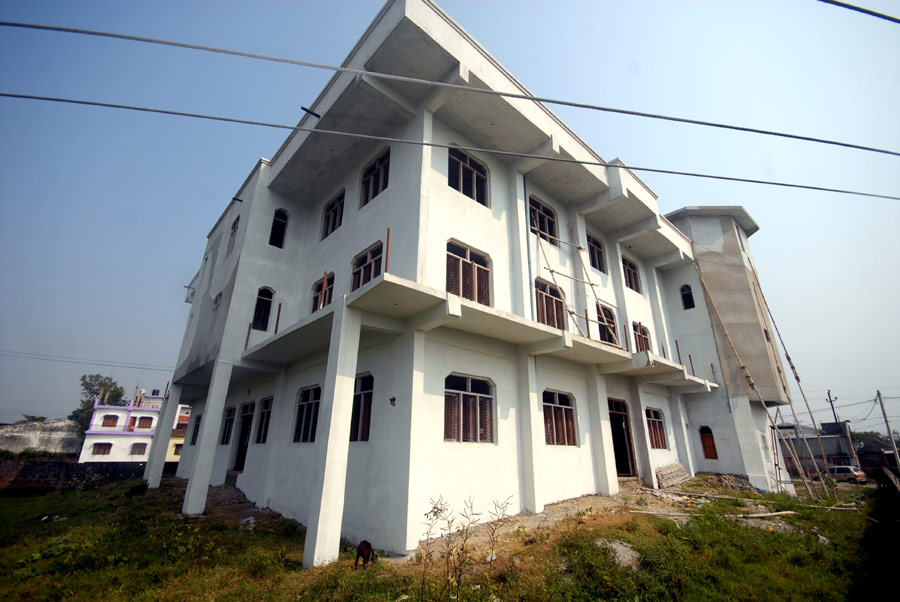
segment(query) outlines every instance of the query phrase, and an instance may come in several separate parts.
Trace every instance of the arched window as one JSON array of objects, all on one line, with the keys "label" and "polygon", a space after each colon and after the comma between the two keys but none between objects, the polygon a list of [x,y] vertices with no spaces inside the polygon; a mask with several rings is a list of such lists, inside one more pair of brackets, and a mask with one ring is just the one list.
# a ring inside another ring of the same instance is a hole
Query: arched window
[{"label": "arched window", "polygon": [[321,387],[318,385],[301,389],[298,393],[298,399],[297,412],[293,437],[293,441],[307,443],[315,441],[316,432],[319,408],[321,397]]},{"label": "arched window", "polygon": [[341,226],[344,206],[345,192],[342,190],[337,196],[326,204],[323,213],[323,219],[321,237],[323,240]]},{"label": "arched window", "polygon": [[493,442],[493,408],[494,402],[491,382],[485,379],[452,374],[445,378],[444,440],[462,442]]},{"label": "arched window", "polygon": [[576,430],[576,422],[574,416],[574,401],[571,395],[546,389],[543,393],[543,402],[542,406],[545,432],[545,440],[548,445],[577,445]]},{"label": "arched window", "polygon": [[614,345],[618,345],[615,314],[612,308],[597,303],[597,311],[599,331],[599,336],[600,340]]},{"label": "arched window", "polygon": [[556,286],[537,280],[535,282],[537,310],[537,320],[546,325],[564,330],[566,329],[566,325],[565,306],[562,294]]},{"label": "arched window", "polygon": [[701,426],[699,432],[705,459],[718,459],[714,436],[712,430],[707,426]]},{"label": "arched window", "polygon": [[288,215],[286,211],[279,209],[274,212],[273,221],[270,234],[269,245],[279,248],[283,248],[284,241],[288,220]]},{"label": "arched window", "polygon": [[667,444],[665,430],[665,425],[663,415],[661,411],[657,409],[648,408],[645,412],[650,440],[651,448],[656,449],[667,449]]},{"label": "arched window", "polygon": [[334,272],[328,274],[314,284],[312,290],[312,303],[311,312],[314,312],[324,307],[332,302],[333,296]]},{"label": "arched window", "polygon": [[226,258],[233,250],[238,229],[239,225],[239,215],[232,224],[229,237],[226,254]]},{"label": "arched window", "polygon": [[557,226],[556,214],[553,209],[538,200],[534,197],[529,197],[530,219],[530,225],[531,231],[535,233],[552,244],[558,247]]},{"label": "arched window", "polygon": [[684,285],[680,287],[680,292],[684,310],[695,308],[695,304],[692,292],[692,289],[690,285]]},{"label": "arched window", "polygon": [[363,374],[356,377],[354,392],[351,421],[350,441],[368,441],[371,421],[371,410],[374,388],[374,377],[370,374]]},{"label": "arched window", "polygon": [[650,351],[650,339],[649,330],[639,322],[633,322],[633,330],[635,346],[635,352],[638,353],[644,351]]},{"label": "arched window", "polygon": [[447,244],[446,275],[446,291],[485,305],[490,305],[490,273],[488,257],[450,240]]},{"label": "arched window", "polygon": [[382,258],[382,243],[380,242],[355,258],[352,263],[352,273],[351,292],[356,290],[381,274]]},{"label": "arched window", "polygon": [[487,192],[487,169],[483,164],[467,154],[455,148],[450,148],[448,154],[448,185],[486,207],[488,205]]},{"label": "arched window", "polygon": [[641,293],[642,291],[640,284],[639,270],[636,263],[628,258],[623,256],[622,259],[624,278],[626,286],[636,292]]},{"label": "arched window", "polygon": [[588,251],[590,263],[593,268],[605,273],[607,272],[603,246],[603,243],[597,238],[589,234],[587,236]]},{"label": "arched window", "polygon": [[387,188],[389,181],[390,149],[389,147],[374,161],[365,168],[362,175],[360,207],[364,206]]},{"label": "arched window", "polygon": [[274,291],[268,288],[259,288],[252,324],[252,328],[256,330],[266,331],[268,328],[269,318],[274,296]]}]

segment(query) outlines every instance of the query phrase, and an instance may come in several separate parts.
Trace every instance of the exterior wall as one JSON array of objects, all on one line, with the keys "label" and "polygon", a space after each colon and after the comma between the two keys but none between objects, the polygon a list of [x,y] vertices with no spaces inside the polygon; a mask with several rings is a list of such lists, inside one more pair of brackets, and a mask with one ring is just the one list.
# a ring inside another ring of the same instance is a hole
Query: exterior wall
[{"label": "exterior wall", "polygon": [[59,453],[79,453],[79,438],[74,422],[70,420],[46,420],[38,422],[28,422],[8,425],[0,427],[0,448],[15,453],[31,449]]}]

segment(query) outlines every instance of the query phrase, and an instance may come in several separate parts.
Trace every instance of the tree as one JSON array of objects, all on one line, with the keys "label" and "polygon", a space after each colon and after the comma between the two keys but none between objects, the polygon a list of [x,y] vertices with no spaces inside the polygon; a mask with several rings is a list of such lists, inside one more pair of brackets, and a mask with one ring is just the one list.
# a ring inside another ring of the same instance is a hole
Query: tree
[{"label": "tree", "polygon": [[125,391],[112,377],[95,374],[81,376],[81,383],[82,391],[80,405],[67,417],[75,422],[79,437],[83,438],[85,431],[89,428],[93,410],[94,399],[102,397],[103,392],[107,394],[105,405],[127,405],[127,401],[123,399]]},{"label": "tree", "polygon": [[35,415],[23,414],[23,419],[19,421],[19,423],[36,422],[42,422],[48,419],[44,416],[39,416]]}]

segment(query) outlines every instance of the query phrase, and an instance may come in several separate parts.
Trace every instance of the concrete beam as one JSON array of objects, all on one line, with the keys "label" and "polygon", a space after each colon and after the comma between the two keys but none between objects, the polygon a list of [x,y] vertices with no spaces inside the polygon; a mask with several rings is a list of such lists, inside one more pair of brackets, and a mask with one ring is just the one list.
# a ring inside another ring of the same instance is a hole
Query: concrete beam
[{"label": "concrete beam", "polygon": [[415,109],[409,103],[406,99],[393,89],[386,85],[383,80],[367,75],[356,75],[354,82],[356,86],[367,90],[381,96],[393,104],[405,114],[407,118],[412,118],[416,113]]},{"label": "concrete beam", "polygon": [[611,196],[612,192],[612,188],[603,193],[593,198],[581,202],[576,205],[577,210],[580,215],[587,215],[596,211],[606,206],[612,205],[626,199],[625,195]]},{"label": "concrete beam", "polygon": [[609,233],[610,238],[620,243],[636,236],[650,230],[659,230],[662,226],[658,215],[654,215],[630,225]]},{"label": "concrete beam", "polygon": [[663,269],[667,267],[674,267],[677,265],[682,263],[688,259],[682,251],[678,250],[667,254],[661,255],[649,261],[649,266],[653,268]]},{"label": "concrete beam", "polygon": [[149,488],[158,488],[160,484],[171,434],[174,424],[181,395],[181,385],[172,385],[159,415],[143,477],[147,482]]},{"label": "concrete beam", "polygon": [[460,297],[448,293],[444,302],[409,319],[409,324],[414,330],[427,331],[434,329],[461,317],[461,306]]},{"label": "concrete beam", "polygon": [[407,328],[406,322],[402,319],[385,316],[368,312],[363,312],[361,319],[361,327],[367,330],[396,334],[401,334],[405,332]]},{"label": "concrete beam", "polygon": [[273,362],[268,362],[256,360],[242,360],[239,362],[238,367],[251,369],[260,371],[261,372],[276,374],[282,370],[284,366]]},{"label": "concrete beam", "polygon": [[[426,99],[423,103],[423,108],[427,111],[433,113],[440,109],[450,96],[455,90],[448,88],[438,87]],[[445,83],[457,85],[469,85],[469,70],[461,64],[457,63],[442,80]]]},{"label": "concrete beam", "polygon": [[[558,139],[553,134],[541,145],[527,154],[538,155],[544,157],[556,157],[560,156],[560,147]],[[521,174],[525,174],[536,168],[544,162],[541,158],[523,158],[514,163],[514,170]]]},{"label": "concrete beam", "polygon": [[567,331],[561,331],[560,336],[530,344],[525,346],[525,349],[528,354],[533,356],[546,354],[563,349],[571,348],[573,344],[572,341],[572,335]]}]

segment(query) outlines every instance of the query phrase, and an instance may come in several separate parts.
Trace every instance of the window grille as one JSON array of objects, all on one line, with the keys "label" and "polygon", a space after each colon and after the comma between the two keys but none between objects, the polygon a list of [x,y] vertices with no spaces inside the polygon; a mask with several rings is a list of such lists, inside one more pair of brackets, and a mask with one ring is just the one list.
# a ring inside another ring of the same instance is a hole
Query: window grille
[{"label": "window grille", "polygon": [[448,185],[458,191],[483,205],[488,206],[487,191],[487,171],[484,165],[467,154],[455,148],[450,148],[448,154]]}]

